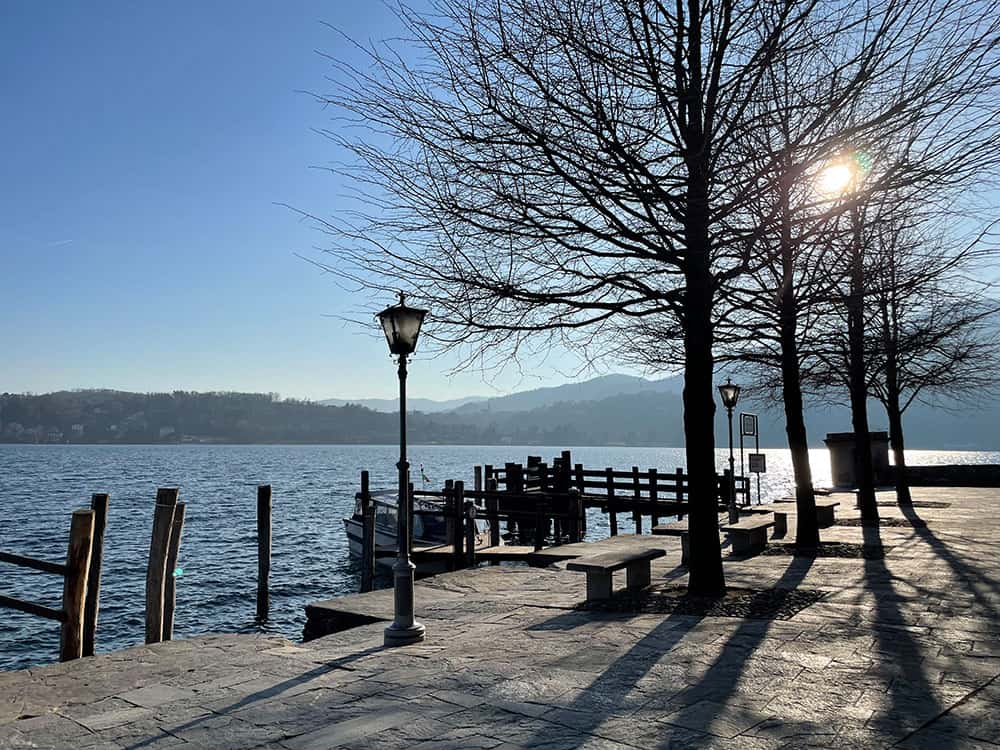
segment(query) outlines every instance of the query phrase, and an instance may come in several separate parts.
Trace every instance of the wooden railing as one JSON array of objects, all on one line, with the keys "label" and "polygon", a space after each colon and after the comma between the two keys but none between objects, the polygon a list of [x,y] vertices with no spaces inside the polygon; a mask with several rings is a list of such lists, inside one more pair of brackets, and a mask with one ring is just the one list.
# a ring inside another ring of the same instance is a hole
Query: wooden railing
[{"label": "wooden railing", "polygon": [[56,609],[41,604],[0,594],[0,607],[13,609],[61,623],[60,650],[60,661],[67,661],[93,654],[98,612],[104,532],[107,518],[108,495],[99,494],[92,497],[92,508],[76,510],[72,513],[66,563],[60,564],[0,551],[0,562],[64,577],[62,608]]}]

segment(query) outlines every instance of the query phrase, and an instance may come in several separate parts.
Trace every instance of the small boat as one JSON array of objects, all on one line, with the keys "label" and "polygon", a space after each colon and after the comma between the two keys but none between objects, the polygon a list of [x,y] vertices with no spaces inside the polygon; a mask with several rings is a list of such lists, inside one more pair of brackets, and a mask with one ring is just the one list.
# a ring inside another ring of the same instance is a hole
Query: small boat
[{"label": "small boat", "polygon": [[[450,528],[443,503],[422,497],[414,497],[412,543],[414,548],[448,545],[453,543],[450,533]],[[387,491],[371,494],[375,510],[375,539],[376,549],[397,549],[397,492]],[[343,519],[349,544],[349,551],[352,558],[362,557],[363,529],[362,500],[357,497],[353,515]],[[476,518],[476,548],[489,546],[490,528],[488,520]],[[376,557],[376,564],[390,568],[394,562],[393,557]],[[434,567],[418,564],[418,570],[430,572]]]}]

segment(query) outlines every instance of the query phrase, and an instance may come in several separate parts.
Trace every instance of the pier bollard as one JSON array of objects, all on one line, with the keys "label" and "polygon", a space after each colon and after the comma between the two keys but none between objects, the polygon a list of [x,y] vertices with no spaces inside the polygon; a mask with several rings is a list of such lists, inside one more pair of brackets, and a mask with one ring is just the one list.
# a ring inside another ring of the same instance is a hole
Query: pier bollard
[{"label": "pier bollard", "polygon": [[177,503],[174,513],[170,539],[168,547],[165,572],[162,640],[167,641],[172,640],[176,599],[176,587],[178,572],[179,551],[185,518],[186,503]]},{"label": "pier bollard", "polygon": [[256,619],[261,620],[267,620],[269,613],[269,580],[271,563],[272,543],[272,488],[270,484],[257,486],[257,522],[258,568],[256,608]]},{"label": "pier bollard", "polygon": [[63,595],[63,608],[66,618],[62,625],[60,639],[60,661],[67,661],[79,658],[83,655],[84,614],[87,585],[93,542],[95,512],[91,509],[75,510],[72,515],[70,535],[66,560]]},{"label": "pier bollard", "polygon": [[109,495],[104,493],[92,494],[91,508],[94,512],[94,527],[91,556],[88,577],[84,615],[82,656],[93,656],[95,652],[96,629],[98,621],[104,538],[107,522]]},{"label": "pier bollard", "polygon": [[157,492],[152,529],[146,584],[145,641],[148,645],[162,641],[163,627],[163,614],[167,553],[173,526],[173,520],[179,493],[178,488],[159,488]]}]

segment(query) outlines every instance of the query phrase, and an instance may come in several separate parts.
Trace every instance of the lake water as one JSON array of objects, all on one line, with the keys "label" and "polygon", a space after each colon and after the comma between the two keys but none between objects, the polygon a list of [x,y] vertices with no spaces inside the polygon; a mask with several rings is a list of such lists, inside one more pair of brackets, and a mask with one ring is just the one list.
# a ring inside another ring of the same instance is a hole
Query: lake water
[{"label": "lake water", "polygon": [[[97,643],[99,652],[142,643],[144,630],[144,589],[153,507],[157,486],[178,486],[188,511],[179,563],[175,638],[211,632],[274,632],[296,640],[302,635],[305,603],[358,591],[359,569],[350,561],[341,518],[351,513],[361,470],[370,470],[373,490],[395,485],[396,446],[150,446],[0,445],[0,550],[61,562],[65,559],[70,511],[88,505],[92,492],[111,493]],[[532,446],[411,446],[414,478],[421,464],[436,489],[448,478],[472,482],[474,465],[523,461],[530,453],[551,461],[561,448]],[[59,627],[53,622],[0,608],[0,670],[17,669],[57,660]],[[273,484],[273,543],[270,620],[262,624],[254,621],[256,581],[255,485]],[[591,467],[674,469],[684,465],[682,448],[573,448],[573,460]],[[61,578],[0,563],[0,593],[60,607]],[[793,485],[788,451],[767,450],[768,473],[762,477],[762,493],[765,503],[787,494]],[[1000,452],[912,451],[907,458],[915,465],[958,463],[1000,463]],[[829,483],[831,470],[825,449],[810,453],[817,486]],[[607,518],[592,509],[587,532],[593,539],[607,536]],[[621,532],[631,530],[630,518],[620,515]],[[717,452],[720,471],[726,464],[726,451]]]}]

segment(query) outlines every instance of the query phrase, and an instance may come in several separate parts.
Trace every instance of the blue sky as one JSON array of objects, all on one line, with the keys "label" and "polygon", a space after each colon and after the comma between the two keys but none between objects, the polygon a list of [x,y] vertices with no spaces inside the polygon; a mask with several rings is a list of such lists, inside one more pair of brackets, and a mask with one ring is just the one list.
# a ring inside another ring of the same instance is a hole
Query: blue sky
[{"label": "blue sky", "polygon": [[[377,2],[103,2],[99,4],[10,0],[0,6],[0,143],[0,320],[0,391],[45,391],[64,388],[111,387],[139,391],[172,389],[274,391],[294,397],[392,397],[397,385],[384,343],[329,317],[371,306],[366,299],[349,295],[295,253],[312,254],[323,237],[276,202],[331,216],[341,205],[343,186],[329,173],[311,168],[338,158],[332,144],[311,130],[328,125],[330,115],[300,90],[324,91],[328,64],[316,50],[342,57],[351,53],[325,21],[360,39],[388,37],[396,30],[395,18]],[[435,398],[527,388],[566,380],[551,369],[525,381],[512,372],[488,384],[475,374],[444,378],[449,362],[423,358],[411,368],[411,395]]]}]

